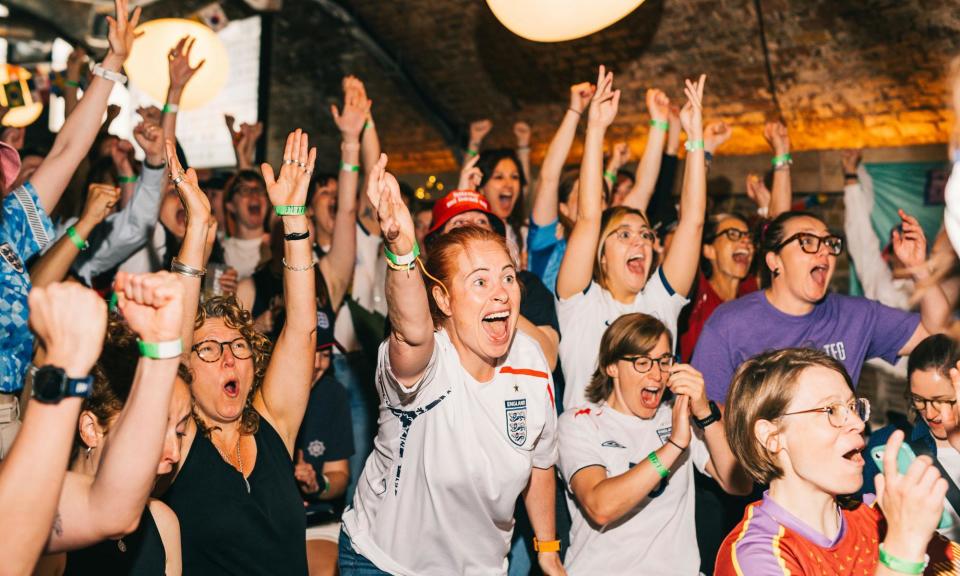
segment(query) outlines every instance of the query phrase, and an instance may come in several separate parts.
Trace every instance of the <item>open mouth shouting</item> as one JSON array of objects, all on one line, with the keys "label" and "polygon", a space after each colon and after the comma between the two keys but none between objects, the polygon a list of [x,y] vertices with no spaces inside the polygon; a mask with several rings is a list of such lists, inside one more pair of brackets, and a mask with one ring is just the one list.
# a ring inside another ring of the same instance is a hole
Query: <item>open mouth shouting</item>
[{"label": "open mouth shouting", "polygon": [[644,409],[655,410],[659,407],[665,386],[661,385],[659,386],[646,386],[640,389],[640,399],[641,405]]},{"label": "open mouth shouting", "polygon": [[818,288],[822,290],[826,289],[829,270],[829,266],[826,264],[819,264],[812,268],[810,273],[811,277]]},{"label": "open mouth shouting", "polygon": [[234,399],[238,398],[240,393],[240,389],[239,382],[235,379],[231,379],[224,382],[223,387],[224,394],[229,398]]},{"label": "open mouth shouting", "polygon": [[262,212],[263,208],[263,204],[259,201],[251,201],[247,206],[248,213],[252,216],[260,216]]},{"label": "open mouth shouting", "polygon": [[850,449],[842,454],[842,458],[850,465],[861,470],[865,462],[862,454],[865,444],[861,437],[856,444]]},{"label": "open mouth shouting", "polygon": [[500,193],[497,197],[497,201],[499,205],[500,213],[508,215],[512,209],[514,200],[514,194],[510,192]]},{"label": "open mouth shouting", "polygon": [[510,337],[510,319],[511,313],[509,309],[505,309],[498,311],[489,313],[482,318],[482,322],[483,330],[493,343],[498,344],[503,344],[509,341]]},{"label": "open mouth shouting", "polygon": [[632,274],[640,275],[645,277],[647,269],[647,256],[641,251],[640,253],[628,256],[626,263],[627,270]]},{"label": "open mouth shouting", "polygon": [[733,252],[732,258],[734,262],[739,266],[748,267],[750,264],[752,256],[751,251],[746,249],[738,249]]}]

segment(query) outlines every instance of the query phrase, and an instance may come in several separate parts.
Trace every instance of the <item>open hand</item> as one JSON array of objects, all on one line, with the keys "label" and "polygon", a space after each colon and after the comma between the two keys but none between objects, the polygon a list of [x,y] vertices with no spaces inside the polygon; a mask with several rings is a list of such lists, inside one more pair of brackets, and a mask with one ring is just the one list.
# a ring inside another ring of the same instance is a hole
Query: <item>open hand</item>
[{"label": "open hand", "polygon": [[927,244],[923,229],[915,217],[909,215],[899,208],[898,213],[901,219],[901,227],[892,231],[891,236],[894,254],[909,268],[914,269],[921,268],[925,264],[927,256],[926,252]]},{"label": "open hand", "polygon": [[180,182],[175,185],[186,212],[187,226],[192,222],[201,223],[207,225],[215,221],[211,212],[211,207],[208,196],[200,189],[196,172],[193,168],[184,171],[177,156],[174,141],[169,139],[165,141],[167,166],[169,170],[169,178],[175,182],[180,178]]},{"label": "open hand", "polygon": [[416,241],[415,228],[411,214],[402,199],[398,182],[394,176],[386,171],[388,158],[386,154],[381,154],[380,158],[369,175],[366,192],[371,205],[377,208],[378,219],[384,239],[390,250],[396,254],[405,255],[412,252]]},{"label": "open hand", "polygon": [[135,39],[143,34],[135,31],[138,25],[141,13],[141,7],[135,8],[132,14],[128,19],[128,12],[129,0],[115,0],[116,17],[107,16],[108,28],[108,40],[110,48],[110,53],[124,62],[129,55]]},{"label": "open hand", "polygon": [[308,134],[298,129],[289,134],[285,146],[283,156],[283,163],[276,178],[273,167],[266,163],[261,165],[262,174],[267,187],[268,196],[273,206],[301,206],[305,205],[308,190],[316,159],[316,148],[309,149]]},{"label": "open hand", "polygon": [[189,36],[183,36],[178,42],[168,53],[168,68],[171,87],[181,89],[185,87],[189,81],[204,64],[206,59],[200,60],[195,67],[190,65],[190,57],[192,49],[196,42],[196,38]]}]

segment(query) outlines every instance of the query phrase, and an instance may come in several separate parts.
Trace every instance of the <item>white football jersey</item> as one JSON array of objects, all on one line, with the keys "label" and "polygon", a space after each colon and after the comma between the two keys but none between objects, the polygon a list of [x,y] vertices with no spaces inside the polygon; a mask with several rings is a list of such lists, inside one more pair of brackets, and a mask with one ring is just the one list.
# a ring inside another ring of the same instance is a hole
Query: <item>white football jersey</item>
[{"label": "white football jersey", "polygon": [[476,382],[461,365],[458,354],[445,331],[435,332],[435,348],[426,372],[415,386],[405,389],[392,375],[387,351],[389,341],[380,345],[377,384],[381,400],[375,448],[367,460],[351,506],[343,515],[344,528],[352,540],[354,549],[387,573],[412,576],[497,575],[507,574],[507,556],[513,531],[515,502],[529,481],[533,467],[548,469],[557,462],[557,446],[552,377],[542,352],[534,340],[518,331],[508,354],[490,382]]},{"label": "white football jersey", "polygon": [[672,406],[663,402],[652,419],[646,420],[621,413],[604,404],[589,404],[564,412],[559,419],[560,453],[560,470],[568,486],[567,500],[572,520],[571,543],[565,557],[565,567],[569,575],[640,574],[647,576],[697,575],[700,563],[696,538],[694,464],[704,474],[709,455],[700,430],[694,427],[689,448],[671,468],[671,474],[630,512],[618,520],[602,528],[591,524],[579,507],[568,485],[578,471],[591,466],[604,466],[608,478],[622,475],[666,443],[672,431]]},{"label": "white football jersey", "polygon": [[557,311],[560,329],[559,357],[563,368],[565,383],[563,402],[564,411],[586,403],[584,392],[596,368],[602,336],[611,323],[624,314],[639,312],[655,317],[665,324],[676,347],[678,318],[683,307],[688,303],[688,299],[674,292],[664,276],[662,268],[658,268],[632,303],[624,304],[615,300],[609,292],[592,281],[585,292],[557,301]]}]

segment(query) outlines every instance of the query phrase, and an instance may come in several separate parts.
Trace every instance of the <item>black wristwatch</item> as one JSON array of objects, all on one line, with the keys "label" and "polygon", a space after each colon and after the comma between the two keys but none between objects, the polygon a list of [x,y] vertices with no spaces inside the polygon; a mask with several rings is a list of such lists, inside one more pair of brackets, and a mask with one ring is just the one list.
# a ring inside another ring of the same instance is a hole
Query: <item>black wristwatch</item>
[{"label": "black wristwatch", "polygon": [[715,402],[709,401],[709,405],[711,413],[707,417],[700,419],[694,417],[693,420],[696,426],[702,430],[711,424],[712,424],[721,420],[721,413],[719,408]]},{"label": "black wristwatch", "polygon": [[77,379],[69,378],[63,369],[52,365],[48,365],[39,368],[33,378],[32,397],[40,402],[54,404],[67,397],[79,397],[84,398],[88,396],[92,390],[93,376]]}]

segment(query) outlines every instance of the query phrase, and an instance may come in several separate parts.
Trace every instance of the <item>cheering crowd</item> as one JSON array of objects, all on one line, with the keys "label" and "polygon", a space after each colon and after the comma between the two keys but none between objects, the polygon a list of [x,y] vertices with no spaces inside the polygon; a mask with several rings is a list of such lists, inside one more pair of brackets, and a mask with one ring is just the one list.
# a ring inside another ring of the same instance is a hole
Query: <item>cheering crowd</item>
[{"label": "cheering crowd", "polygon": [[[261,126],[228,122],[238,166],[226,180],[189,168],[175,137],[180,96],[203,62],[191,64],[191,37],[169,47],[169,91],[163,108],[140,108],[133,136],[145,158],[136,161],[133,144],[110,134],[107,99],[137,38],[140,9],[117,0],[105,58],[93,64],[77,49],[67,63],[67,118],[50,150],[29,149],[15,129],[0,140],[0,278],[0,507],[5,528],[0,544],[0,574],[273,575],[613,575],[959,574],[960,565],[960,351],[954,314],[960,294],[955,246],[960,246],[960,175],[949,180],[943,231],[929,242],[917,220],[903,209],[885,252],[868,219],[874,193],[856,150],[843,154],[845,230],[831,230],[817,213],[792,210],[790,132],[778,121],[763,129],[772,154],[772,182],[747,178],[756,214],[712,213],[706,178],[715,153],[732,135],[731,127],[702,117],[710,85],[704,74],[686,82],[680,99],[648,89],[649,139],[634,172],[625,142],[604,148],[621,99],[613,73],[601,65],[595,81],[576,84],[540,167],[530,166],[530,126],[517,123],[515,149],[484,149],[491,121],[472,122],[458,187],[429,205],[391,175],[363,82],[348,75],[332,115],[341,137],[339,171],[325,174],[305,131],[290,132],[279,166],[253,163]],[[898,384],[913,410],[913,423],[870,430],[870,401],[856,394],[863,364],[876,357],[894,365],[904,356],[907,371]],[[838,259],[846,250],[856,263],[867,299],[829,291]],[[585,123],[580,166],[567,165],[571,146]],[[64,192],[79,180],[86,198],[72,203]],[[681,165],[679,202],[671,195]]]}]

